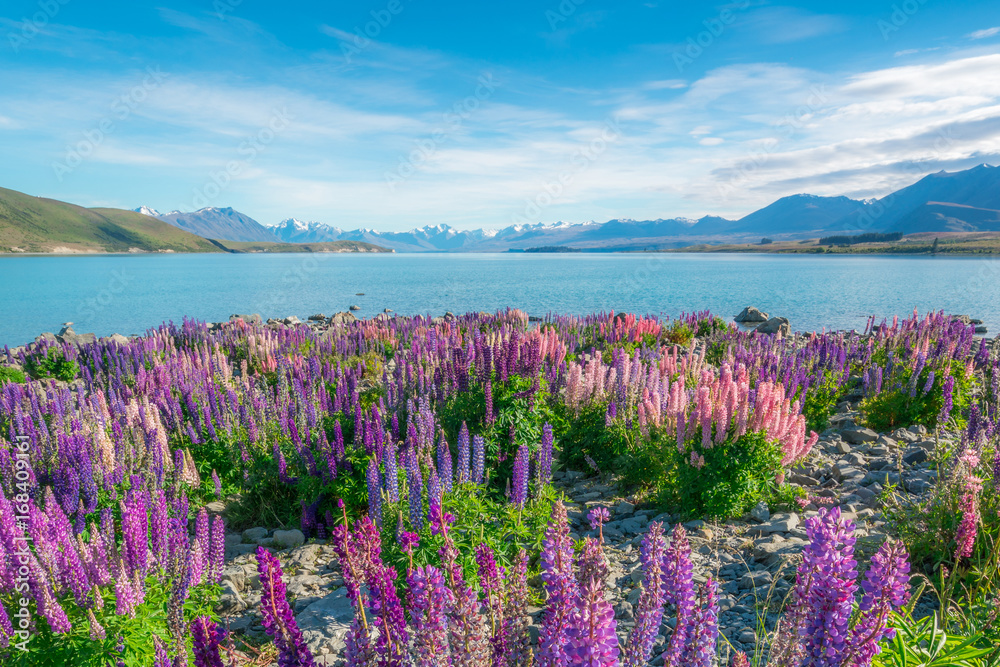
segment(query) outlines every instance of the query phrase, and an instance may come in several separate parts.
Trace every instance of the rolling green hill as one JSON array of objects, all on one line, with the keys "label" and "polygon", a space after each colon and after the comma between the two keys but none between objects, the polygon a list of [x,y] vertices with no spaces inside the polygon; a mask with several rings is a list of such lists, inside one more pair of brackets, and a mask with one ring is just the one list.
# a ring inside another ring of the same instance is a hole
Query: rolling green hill
[{"label": "rolling green hill", "polygon": [[145,215],[117,209],[91,209],[53,200],[35,197],[0,187],[0,252],[154,252],[163,251],[186,252],[220,252],[219,248],[207,240]]}]

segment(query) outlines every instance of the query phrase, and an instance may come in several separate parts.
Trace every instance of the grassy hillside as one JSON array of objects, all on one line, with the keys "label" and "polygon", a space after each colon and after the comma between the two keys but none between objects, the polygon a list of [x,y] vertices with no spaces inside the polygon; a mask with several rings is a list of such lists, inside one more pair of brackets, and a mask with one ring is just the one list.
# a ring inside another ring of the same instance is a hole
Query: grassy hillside
[{"label": "grassy hillside", "polygon": [[[668,252],[753,253],[800,254],[927,254],[950,255],[1000,254],[1000,232],[926,232],[907,235],[898,241],[890,242],[865,243],[847,246],[820,246],[817,239],[778,241],[768,244],[702,244],[683,248],[666,250]],[[937,238],[937,247],[933,244]]]},{"label": "grassy hillside", "polygon": [[127,252],[132,251],[219,252],[218,248],[207,240],[150,217],[133,212],[115,209],[89,209],[58,201],[35,197],[0,187],[0,252]]}]

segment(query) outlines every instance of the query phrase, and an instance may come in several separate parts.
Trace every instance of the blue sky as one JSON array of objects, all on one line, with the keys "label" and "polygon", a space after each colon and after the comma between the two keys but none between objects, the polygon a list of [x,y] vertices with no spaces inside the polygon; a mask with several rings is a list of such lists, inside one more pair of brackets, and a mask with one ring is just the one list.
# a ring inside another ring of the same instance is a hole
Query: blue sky
[{"label": "blue sky", "polygon": [[488,3],[375,0],[348,3],[247,0],[148,3],[75,0],[7,0],[0,11],[0,186],[84,205],[190,210],[204,206],[232,206],[269,225],[289,216],[343,226],[398,230],[442,222],[458,227],[500,227],[516,223],[745,214],[781,196],[799,192],[877,197],[933,171],[1000,162],[1000,6],[995,0],[945,3],[929,0],[781,4],[749,0],[730,3],[578,0]]}]

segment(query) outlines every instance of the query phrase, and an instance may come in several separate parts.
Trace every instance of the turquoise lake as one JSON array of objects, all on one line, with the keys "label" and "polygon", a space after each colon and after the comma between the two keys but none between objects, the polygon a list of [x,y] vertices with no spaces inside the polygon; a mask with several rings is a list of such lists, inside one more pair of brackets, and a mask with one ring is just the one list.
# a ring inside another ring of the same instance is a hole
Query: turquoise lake
[{"label": "turquoise lake", "polygon": [[0,258],[0,346],[24,344],[43,331],[57,332],[63,322],[72,321],[77,332],[138,334],[165,321],[179,322],[186,316],[209,321],[223,320],[233,313],[260,313],[264,318],[336,313],[358,304],[360,317],[374,316],[387,307],[400,314],[437,314],[516,307],[536,316],[552,312],[580,314],[611,310],[671,316],[706,309],[729,319],[747,304],[789,318],[795,330],[862,328],[869,313],[884,318],[937,308],[983,319],[993,336],[1000,328],[1000,258],[957,258],[877,256],[814,256],[706,254],[394,254],[390,255],[314,254],[29,256]]}]

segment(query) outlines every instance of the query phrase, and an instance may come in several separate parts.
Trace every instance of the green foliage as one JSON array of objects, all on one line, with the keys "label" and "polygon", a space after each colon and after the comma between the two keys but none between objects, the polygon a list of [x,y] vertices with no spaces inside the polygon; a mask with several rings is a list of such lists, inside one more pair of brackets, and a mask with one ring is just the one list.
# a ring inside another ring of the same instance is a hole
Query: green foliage
[{"label": "green foliage", "polygon": [[821,381],[814,384],[804,395],[795,397],[803,401],[803,413],[807,421],[807,431],[822,432],[829,424],[829,417],[834,412],[838,400],[842,393],[838,376],[828,370]]},{"label": "green foliage", "polygon": [[[899,427],[921,424],[932,430],[938,425],[938,417],[943,404],[943,389],[946,376],[943,372],[937,374],[929,391],[923,391],[929,377],[930,369],[924,368],[919,377],[914,378],[911,369],[902,370],[892,386],[884,387],[881,392],[865,398],[859,406],[867,425],[877,431],[889,431]],[[963,366],[954,365],[951,374],[954,379],[952,417],[959,428],[965,425],[963,416],[968,408],[974,385],[972,378],[966,379]]]},{"label": "green foliage", "polygon": [[[485,543],[494,550],[498,564],[509,566],[519,550],[524,548],[532,557],[539,552],[547,524],[551,516],[552,505],[560,495],[550,486],[546,486],[520,509],[512,505],[499,492],[492,492],[479,485],[469,483],[456,488],[452,493],[444,495],[444,512],[454,515],[455,520],[447,531],[459,550],[459,562],[468,581],[478,581],[474,550],[477,545]],[[383,557],[405,575],[409,562],[408,556],[400,550],[396,536],[400,520],[406,530],[413,530],[408,521],[408,511],[405,502],[397,504],[385,504],[383,511]],[[413,558],[414,565],[440,565],[439,551],[444,544],[444,535],[434,535],[428,524],[419,532],[420,540]]]},{"label": "green foliage", "polygon": [[690,326],[681,320],[674,320],[669,327],[663,329],[662,336],[664,342],[682,346],[687,346],[691,341],[695,335]]},{"label": "green foliage", "polygon": [[9,383],[25,384],[26,380],[26,376],[24,372],[16,368],[4,366],[0,366],[0,386]]},{"label": "green foliage", "polygon": [[52,378],[68,382],[72,380],[77,376],[79,369],[77,363],[66,358],[63,352],[55,347],[50,347],[45,356],[40,357],[36,355],[27,357],[25,364],[25,371],[34,379]]},{"label": "green foliage", "polygon": [[[33,601],[27,608],[37,625],[28,642],[26,652],[15,648],[7,656],[0,649],[0,663],[12,667],[63,667],[67,665],[86,667],[105,667],[119,662],[129,667],[145,667],[154,663],[154,635],[169,646],[172,640],[167,625],[167,613],[171,592],[170,582],[165,583],[152,576],[146,579],[144,603],[136,607],[134,617],[117,615],[113,586],[102,590],[103,609],[93,609],[94,616],[106,633],[103,639],[91,639],[87,613],[71,599],[60,601],[72,626],[70,633],[55,634],[38,613]],[[200,585],[192,588],[183,609],[185,626],[196,617],[206,615],[218,620],[212,610],[221,590],[217,585]],[[20,609],[15,599],[3,599],[4,606],[11,611]],[[119,644],[124,645],[124,650],[119,652]],[[189,635],[186,649],[190,649]]]},{"label": "green foliage", "polygon": [[874,667],[989,667],[996,664],[999,648],[979,633],[968,636],[951,633],[940,626],[937,615],[914,621],[912,617],[893,614],[889,624],[896,629],[896,637],[882,642],[881,650],[872,663]]},{"label": "green foliage", "polygon": [[705,463],[700,469],[691,464],[688,454],[681,454],[665,440],[662,452],[673,460],[661,490],[664,499],[688,515],[721,518],[739,516],[747,512],[756,504],[771,497],[776,485],[776,479],[781,469],[781,450],[761,433],[750,433],[736,439],[729,439],[708,449],[701,449],[699,453],[704,456]]}]

